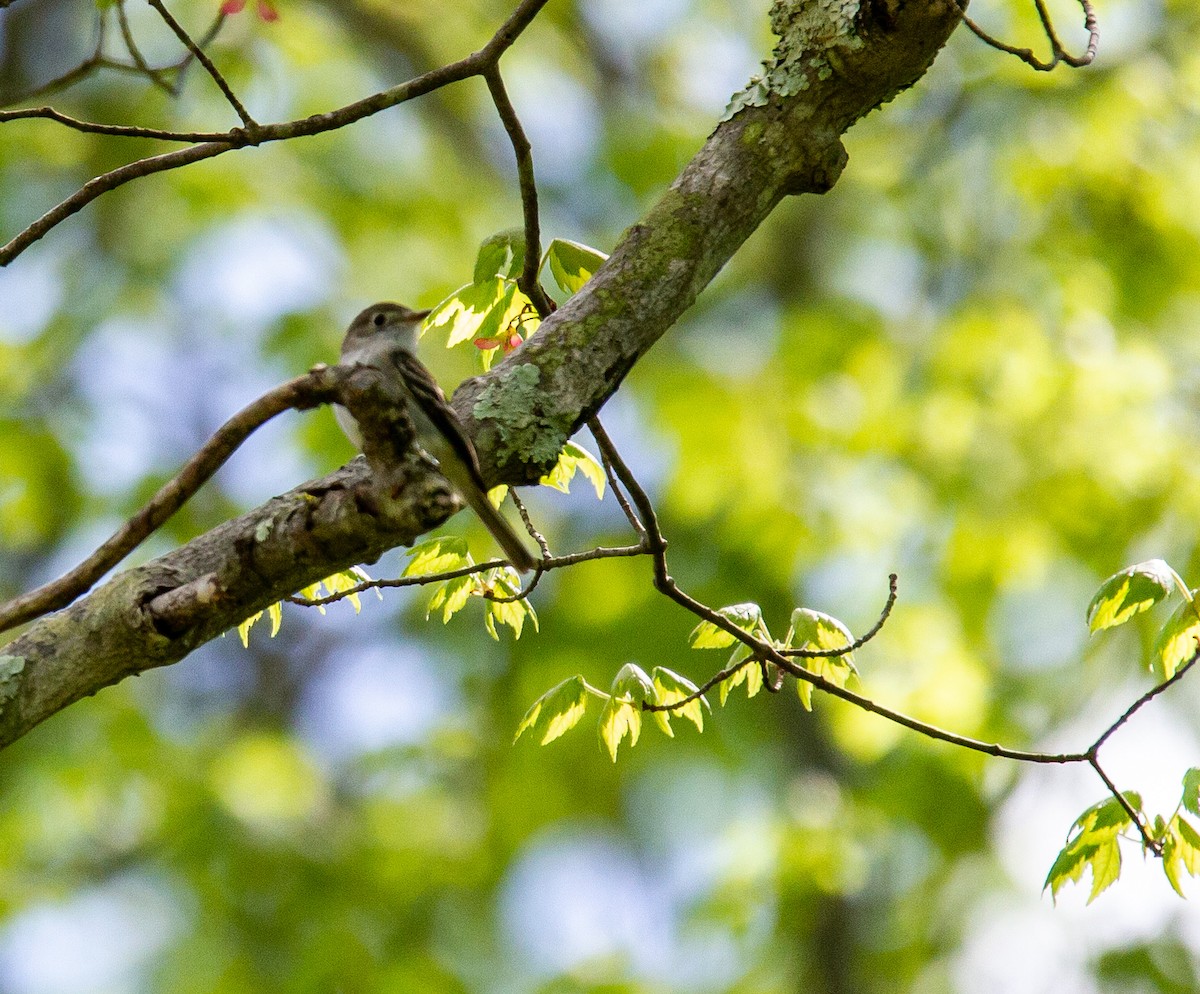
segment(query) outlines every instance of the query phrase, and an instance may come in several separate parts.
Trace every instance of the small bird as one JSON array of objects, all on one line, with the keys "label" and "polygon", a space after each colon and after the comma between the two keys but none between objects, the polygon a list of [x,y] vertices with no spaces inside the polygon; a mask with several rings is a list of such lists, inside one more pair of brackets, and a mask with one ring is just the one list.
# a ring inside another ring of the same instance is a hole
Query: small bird
[{"label": "small bird", "polygon": [[[421,321],[431,312],[417,311],[396,303],[382,302],[365,309],[350,323],[341,348],[342,365],[374,365],[386,371],[396,373],[405,390],[409,415],[419,447],[438,462],[439,471],[482,521],[513,566],[523,574],[535,568],[536,561],[506,521],[491,504],[473,445],[431,374],[416,357],[415,352]],[[335,416],[347,437],[360,449],[363,441],[356,420],[344,406],[334,405]]]}]

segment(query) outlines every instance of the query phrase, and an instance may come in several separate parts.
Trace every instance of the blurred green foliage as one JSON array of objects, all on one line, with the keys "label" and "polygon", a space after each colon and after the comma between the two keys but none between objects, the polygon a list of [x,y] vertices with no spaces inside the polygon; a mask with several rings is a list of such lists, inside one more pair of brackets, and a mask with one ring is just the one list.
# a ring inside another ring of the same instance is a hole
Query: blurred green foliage
[{"label": "blurred green foliage", "polygon": [[[650,733],[615,766],[593,734],[511,740],[531,702],[575,673],[605,688],[627,662],[703,681],[709,655],[686,648],[695,621],[652,592],[645,561],[605,560],[547,576],[532,599],[542,631],[493,643],[473,602],[443,628],[418,592],[312,613],[288,606],[278,639],[256,626],[247,653],[232,634],[179,665],[77,704],[6,751],[0,774],[0,988],[15,991],[569,991],[890,992],[1197,989],[1198,919],[1161,878],[1121,884],[1082,913],[1087,888],[1065,889],[1054,912],[1038,891],[1072,818],[1098,795],[1082,773],[1028,771],[928,742],[837,702],[735,693],[700,735],[681,721],[672,740]],[[1006,744],[1083,746],[1149,684],[1143,665],[1164,606],[1089,642],[1085,612],[1099,581],[1131,563],[1163,557],[1185,577],[1200,576],[1200,396],[1200,16],[1191,0],[1101,4],[1102,54],[1094,67],[1042,76],[959,31],[921,83],[848,134],[849,166],[831,194],[784,203],[630,378],[604,414],[609,431],[657,501],[678,581],[710,605],[755,601],[775,632],[798,603],[865,630],[883,603],[889,571],[899,572],[901,599],[883,634],[855,656],[867,692],[922,719]],[[375,298],[430,307],[470,280],[480,242],[521,222],[512,156],[481,84],[474,80],[322,138],[241,151],[107,194],[0,273],[0,596],[12,595],[74,564],[227,416],[270,384],[334,356],[346,320]],[[547,235],[608,249],[682,167],[770,46],[764,4],[575,2],[551,3],[503,62],[512,97],[532,139]],[[480,47],[511,4],[283,0],[278,23],[234,16],[211,52],[252,112],[267,121],[320,112]],[[325,411],[270,427],[143,554],[154,554],[352,455]],[[16,121],[0,127],[0,232],[9,237],[91,176],[156,147]],[[63,111],[96,120],[207,130],[234,123],[216,88],[194,66],[177,100],[128,75],[98,74],[52,100]],[[19,0],[2,11],[1,100],[38,84],[90,52],[93,13],[63,0]],[[1168,811],[1195,756],[1195,692],[1185,681],[1122,734],[1121,784]],[[581,487],[529,498],[556,551],[630,541],[616,505]],[[1007,39],[1037,44],[1031,4],[980,0],[975,16]],[[152,60],[173,61],[179,50],[144,5],[130,5],[131,25]],[[476,369],[476,356],[426,341],[425,358],[447,386]],[[181,0],[171,8],[199,32],[214,4]],[[461,516],[447,525],[486,557],[487,535]],[[1078,10],[1062,4],[1061,32],[1079,46]],[[386,557],[371,575],[398,575],[404,559]]]}]

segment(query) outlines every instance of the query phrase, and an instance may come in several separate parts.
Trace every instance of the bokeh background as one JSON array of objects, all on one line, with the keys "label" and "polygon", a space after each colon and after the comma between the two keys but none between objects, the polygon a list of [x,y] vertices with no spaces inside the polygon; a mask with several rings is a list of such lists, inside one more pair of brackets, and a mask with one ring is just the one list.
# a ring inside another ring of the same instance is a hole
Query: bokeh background
[{"label": "bokeh background", "polygon": [[[288,607],[277,638],[255,627],[247,651],[232,633],[178,665],[104,691],[49,721],[0,756],[0,991],[10,994],[289,992],[1189,992],[1200,988],[1200,916],[1130,844],[1121,883],[1085,909],[1086,888],[1068,888],[1054,909],[1041,884],[1074,816],[1104,793],[1086,770],[1019,767],[928,742],[833,700],[805,714],[794,693],[731,698],[698,735],[682,722],[673,741],[652,729],[613,766],[590,720],[548,748],[510,740],[524,709],[549,686],[577,672],[604,687],[625,661],[706,677],[724,658],[686,648],[691,619],[652,592],[647,562],[604,561],[549,575],[534,596],[542,631],[492,642],[475,603],[444,628],[417,591],[314,612]],[[678,581],[711,605],[757,600],[776,629],[799,603],[869,627],[897,570],[902,599],[885,631],[858,658],[866,693],[961,733],[1037,748],[1081,748],[1151,682],[1142,663],[1161,607],[1143,624],[1089,640],[1082,615],[1097,582],[1128,563],[1160,555],[1199,585],[1200,11],[1190,0],[1101,0],[1102,54],[1093,68],[1039,75],[959,30],[925,79],[847,135],[850,164],[833,192],[783,204],[603,411],[610,432],[658,502]],[[147,497],[218,424],[265,388],[334,355],[347,319],[376,298],[429,306],[469,279],[478,242],[521,221],[510,149],[480,82],[472,80],[327,136],[250,150],[127,186],[88,207],[0,273],[0,597],[15,594],[74,565]],[[555,0],[504,60],[505,77],[533,143],[546,234],[609,248],[680,170],[770,47],[765,0]],[[478,48],[510,10],[509,2],[279,0],[279,21],[233,16],[210,52],[260,121],[326,110]],[[282,419],[261,432],[139,555],[153,556],[353,455],[325,411]],[[0,237],[7,239],[91,176],[158,147],[25,121],[0,126]],[[1196,689],[1186,681],[1132,722],[1104,754],[1114,779],[1169,814],[1185,768],[1200,764]],[[17,0],[0,11],[0,100],[8,102],[88,56],[97,10],[89,0]],[[236,122],[209,79],[194,66],[176,100],[136,76],[102,71],[52,99],[63,111],[102,121],[216,130]],[[528,498],[556,550],[629,540],[617,506],[581,485]],[[1008,41],[1041,44],[1030,3],[980,0],[973,14]],[[180,49],[147,5],[129,3],[130,26],[151,61],[173,62]],[[472,371],[477,357],[426,341],[426,359],[447,386]],[[180,0],[171,7],[198,34],[212,17],[216,0]],[[490,540],[463,515],[448,523],[486,557]],[[1064,36],[1080,46],[1079,11],[1052,4]],[[405,559],[392,552],[371,573],[397,574]]]}]

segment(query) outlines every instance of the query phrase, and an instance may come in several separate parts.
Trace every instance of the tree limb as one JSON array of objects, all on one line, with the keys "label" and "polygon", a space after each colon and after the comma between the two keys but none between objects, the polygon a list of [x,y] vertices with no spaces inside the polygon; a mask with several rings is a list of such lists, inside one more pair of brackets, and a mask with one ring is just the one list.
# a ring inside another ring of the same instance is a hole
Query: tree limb
[{"label": "tree limb", "polygon": [[[879,0],[861,5],[854,19],[828,24],[816,3],[780,0],[771,15],[781,39],[768,73],[736,98],[740,110],[721,123],[657,205],[625,234],[611,257],[585,288],[547,319],[532,339],[486,375],[467,381],[452,402],[478,449],[488,483],[531,483],[552,465],[567,438],[596,413],[642,355],[661,337],[778,203],[789,194],[827,191],[847,161],[838,137],[858,119],[912,84],[926,71],[961,16],[953,0]],[[321,480],[305,484],[153,561],[119,575],[67,609],[39,620],[0,651],[0,745],[7,744],[70,703],[130,674],[175,662],[253,613],[326,576],[411,541],[455,512],[459,504],[433,469],[411,454],[390,472],[384,489],[362,458]],[[517,15],[479,52],[494,61],[524,24]],[[355,120],[400,97],[392,91],[354,106]],[[527,0],[518,10],[531,18],[541,3]],[[434,73],[404,86],[431,89]],[[308,121],[296,133],[316,133],[319,122]],[[166,605],[157,617],[148,606]]]}]

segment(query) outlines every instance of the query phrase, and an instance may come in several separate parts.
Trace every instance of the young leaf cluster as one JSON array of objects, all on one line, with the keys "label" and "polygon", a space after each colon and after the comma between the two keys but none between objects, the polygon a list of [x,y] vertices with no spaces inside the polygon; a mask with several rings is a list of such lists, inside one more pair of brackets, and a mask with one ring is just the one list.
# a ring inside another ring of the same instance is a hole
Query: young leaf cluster
[{"label": "young leaf cluster", "polygon": [[[582,675],[576,675],[546,692],[532,705],[519,724],[514,741],[527,731],[540,736],[540,744],[546,745],[581,721],[590,696],[604,701],[598,725],[599,738],[615,763],[620,744],[627,739],[631,747],[639,740],[643,713],[650,713],[663,732],[672,738],[671,713],[687,718],[702,733],[704,709],[711,709],[703,691],[716,687],[723,707],[734,689],[744,684],[749,699],[766,686],[774,692],[780,688],[784,675],[775,664],[754,658],[753,650],[714,620],[702,620],[688,636],[692,649],[733,649],[726,666],[702,688],[672,670],[656,666],[649,675],[633,662],[621,667],[607,693],[588,684]],[[780,640],[773,639],[757,603],[740,603],[721,608],[714,614],[733,626],[773,646],[778,651],[837,650],[854,644],[846,625],[828,615],[806,608],[797,608],[792,615],[786,637]],[[842,687],[857,673],[851,651],[836,655],[811,657],[797,656],[796,663]],[[806,710],[811,710],[811,683],[798,679],[799,696]]]},{"label": "young leaf cluster", "polygon": [[[597,730],[601,742],[615,764],[620,743],[628,738],[631,748],[639,740],[645,706],[674,706],[675,712],[693,723],[699,732],[703,732],[703,711],[710,708],[707,701],[690,680],[664,667],[654,667],[649,675],[634,663],[626,663],[617,673],[608,692],[596,688],[578,674],[553,687],[535,701],[521,720],[514,737],[514,743],[527,731],[544,745],[558,738],[581,721],[591,699],[603,702]],[[669,737],[674,737],[669,711],[657,710],[650,712],[661,731]]]},{"label": "young leaf cluster", "polygon": [[1163,679],[1170,679],[1186,661],[1195,654],[1200,633],[1200,589],[1191,589],[1171,566],[1161,559],[1153,559],[1127,567],[1105,580],[1096,593],[1087,609],[1087,620],[1091,633],[1121,625],[1165,598],[1176,588],[1183,597],[1183,601],[1160,629],[1155,639],[1149,665]]},{"label": "young leaf cluster", "polygon": [[[511,352],[536,331],[540,321],[533,303],[517,284],[525,262],[524,233],[516,230],[497,233],[483,242],[477,255],[472,282],[460,287],[437,305],[425,321],[424,331],[446,331],[448,349],[470,340],[478,350],[484,370],[490,369],[498,353]],[[607,257],[596,249],[564,239],[553,239],[538,264],[538,275],[548,266],[558,286],[568,295],[578,292]]]},{"label": "young leaf cluster", "polygon": [[[1200,768],[1191,768],[1184,774],[1181,799],[1170,816],[1156,815],[1151,821],[1144,812],[1141,796],[1133,791],[1122,792],[1124,803],[1115,796],[1089,807],[1073,823],[1067,842],[1056,858],[1047,876],[1045,884],[1054,899],[1067,882],[1079,882],[1085,870],[1090,870],[1092,881],[1088,904],[1118,880],[1122,867],[1120,844],[1122,838],[1139,843],[1144,851],[1152,848],[1161,855],[1163,871],[1172,888],[1183,898],[1181,874],[1185,870],[1192,878],[1200,874],[1200,833],[1183,811],[1200,818]],[[1134,839],[1127,833],[1134,826],[1134,816],[1147,830],[1141,839]]]},{"label": "young leaf cluster", "polygon": [[[499,640],[498,625],[509,626],[515,638],[520,638],[526,619],[538,630],[537,614],[528,599],[496,600],[490,598],[514,598],[521,590],[519,575],[510,567],[503,566],[434,582],[433,592],[427,605],[426,618],[440,610],[444,625],[474,597],[485,598],[484,625],[492,639]],[[402,574],[406,577],[433,576],[474,566],[475,562],[467,548],[466,540],[459,536],[441,536],[416,545],[409,552],[410,560]]]},{"label": "young leaf cluster", "polygon": [[[337,594],[355,587],[362,582],[369,582],[372,578],[360,567],[351,567],[304,588],[298,591],[298,595],[307,599],[314,599],[326,594]],[[249,631],[266,614],[271,621],[270,637],[274,638],[280,629],[282,621],[282,602],[276,602],[264,610],[250,616],[237,626],[238,635],[244,647],[248,648]],[[346,598],[352,603],[356,615],[361,609],[361,602],[358,593],[350,593]],[[316,607],[321,614],[325,613],[325,606],[317,603]]]}]

